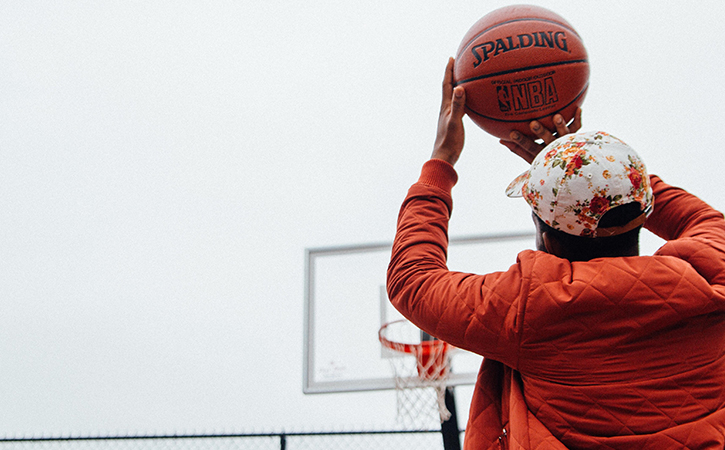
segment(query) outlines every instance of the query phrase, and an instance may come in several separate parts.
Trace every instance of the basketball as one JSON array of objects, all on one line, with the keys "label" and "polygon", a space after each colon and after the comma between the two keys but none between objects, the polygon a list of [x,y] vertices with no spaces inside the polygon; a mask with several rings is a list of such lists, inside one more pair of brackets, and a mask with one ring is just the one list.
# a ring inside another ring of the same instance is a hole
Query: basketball
[{"label": "basketball", "polygon": [[508,139],[511,131],[516,130],[530,137],[535,137],[528,126],[532,120],[538,120],[548,129],[554,129],[553,114],[560,113],[568,123],[583,102],[588,88],[589,68],[587,53],[580,37],[571,25],[557,14],[544,8],[528,5],[516,5],[498,9],[484,16],[471,27],[464,37],[457,52],[454,70],[454,84],[466,88],[466,111],[471,120],[486,132],[499,138]]}]

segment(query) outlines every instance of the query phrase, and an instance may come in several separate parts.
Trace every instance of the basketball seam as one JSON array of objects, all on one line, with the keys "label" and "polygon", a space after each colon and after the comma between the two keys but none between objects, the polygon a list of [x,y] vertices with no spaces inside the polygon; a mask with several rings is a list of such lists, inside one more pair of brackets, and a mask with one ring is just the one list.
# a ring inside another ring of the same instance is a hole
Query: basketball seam
[{"label": "basketball seam", "polygon": [[572,28],[560,22],[555,21],[550,19],[547,19],[532,17],[513,19],[498,23],[487,28],[483,30],[479,33],[472,37],[468,42],[464,48],[457,54],[456,59],[458,59],[463,52],[467,50],[469,46],[473,44],[476,39],[487,32],[500,26],[511,23],[522,21],[533,21],[546,22],[558,25],[570,31],[576,35],[580,40],[581,38],[576,31]]},{"label": "basketball seam", "polygon": [[494,77],[524,71],[550,67],[560,66],[573,64],[588,63],[588,59],[581,59],[579,60],[562,61],[558,62],[545,64],[530,66],[502,71],[490,74],[483,75],[462,80],[455,82],[455,86],[462,85],[474,81],[482,79]]},{"label": "basketball seam", "polygon": [[[530,122],[534,120],[539,120],[550,115],[550,113],[542,115],[537,117],[525,119],[512,120],[504,119],[497,118],[484,115],[466,106],[466,109],[469,114],[472,113],[481,118],[487,119],[492,121],[506,123],[513,123]],[[571,102],[570,102],[558,109],[560,111],[568,107],[578,100],[584,93],[588,88],[588,82]]]}]

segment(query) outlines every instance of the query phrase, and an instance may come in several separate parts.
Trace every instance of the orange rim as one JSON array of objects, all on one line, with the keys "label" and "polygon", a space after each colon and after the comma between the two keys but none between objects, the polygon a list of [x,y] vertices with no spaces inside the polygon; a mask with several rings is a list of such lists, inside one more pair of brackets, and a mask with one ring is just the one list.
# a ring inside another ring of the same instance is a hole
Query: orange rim
[{"label": "orange rim", "polygon": [[448,345],[446,342],[436,339],[429,341],[423,341],[417,344],[403,343],[389,340],[384,336],[384,332],[388,327],[390,325],[405,322],[405,320],[399,320],[384,324],[380,329],[378,333],[379,340],[383,346],[391,350],[411,354],[429,356],[433,348],[438,348],[442,347],[444,353],[448,350]]}]

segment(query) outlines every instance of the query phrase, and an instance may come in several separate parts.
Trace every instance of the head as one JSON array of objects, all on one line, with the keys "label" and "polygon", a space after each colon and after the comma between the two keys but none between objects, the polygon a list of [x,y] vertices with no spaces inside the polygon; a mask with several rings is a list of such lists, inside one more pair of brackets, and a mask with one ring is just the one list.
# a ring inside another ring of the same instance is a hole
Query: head
[{"label": "head", "polygon": [[633,256],[639,253],[638,234],[653,205],[653,198],[646,169],[639,156],[623,142],[603,132],[565,135],[550,144],[534,159],[530,169],[515,180],[506,191],[509,196],[523,196],[532,209],[537,232],[537,249],[574,261],[588,260],[599,257]]}]

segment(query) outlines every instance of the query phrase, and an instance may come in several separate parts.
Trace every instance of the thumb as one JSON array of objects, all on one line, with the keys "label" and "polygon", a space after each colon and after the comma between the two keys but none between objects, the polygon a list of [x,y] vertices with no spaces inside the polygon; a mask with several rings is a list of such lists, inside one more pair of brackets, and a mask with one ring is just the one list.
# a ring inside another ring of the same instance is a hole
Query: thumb
[{"label": "thumb", "polygon": [[451,114],[452,118],[459,119],[465,114],[465,89],[461,86],[456,86],[453,91],[451,105]]}]

